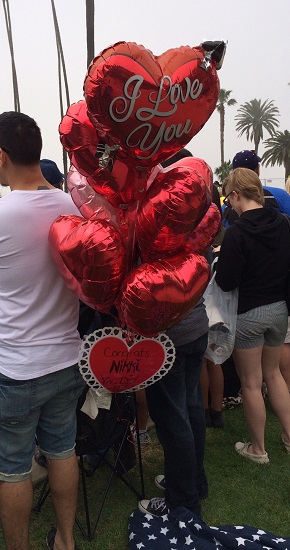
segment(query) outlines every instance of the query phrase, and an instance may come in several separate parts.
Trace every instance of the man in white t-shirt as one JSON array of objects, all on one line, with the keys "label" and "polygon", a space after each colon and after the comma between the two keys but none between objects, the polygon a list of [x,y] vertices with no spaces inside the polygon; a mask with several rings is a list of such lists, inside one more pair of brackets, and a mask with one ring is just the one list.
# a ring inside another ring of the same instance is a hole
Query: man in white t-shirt
[{"label": "man in white t-shirt", "polygon": [[48,242],[48,235],[51,224],[61,214],[80,214],[69,195],[54,187],[43,177],[39,164],[42,145],[41,132],[35,121],[23,113],[5,112],[0,115],[0,181],[13,191],[0,200],[0,453],[0,515],[6,548],[24,550],[29,549],[28,534],[33,492],[31,478],[32,459],[35,446],[35,433],[41,451],[47,458],[50,488],[56,515],[57,529],[51,528],[47,538],[48,548],[63,550],[75,550],[73,531],[77,503],[78,467],[75,451],[77,401],[85,386],[77,366],[80,340],[77,330],[79,310],[79,300],[66,286],[53,261]]}]

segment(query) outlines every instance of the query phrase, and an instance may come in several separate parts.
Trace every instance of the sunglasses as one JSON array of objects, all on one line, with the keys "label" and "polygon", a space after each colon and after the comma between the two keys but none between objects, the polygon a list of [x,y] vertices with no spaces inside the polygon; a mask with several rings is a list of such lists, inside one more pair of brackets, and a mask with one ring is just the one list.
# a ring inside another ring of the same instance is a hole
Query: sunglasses
[{"label": "sunglasses", "polygon": [[230,202],[228,198],[234,191],[237,195],[239,193],[234,190],[233,190],[225,196],[223,203],[226,207],[231,207],[231,206]]}]

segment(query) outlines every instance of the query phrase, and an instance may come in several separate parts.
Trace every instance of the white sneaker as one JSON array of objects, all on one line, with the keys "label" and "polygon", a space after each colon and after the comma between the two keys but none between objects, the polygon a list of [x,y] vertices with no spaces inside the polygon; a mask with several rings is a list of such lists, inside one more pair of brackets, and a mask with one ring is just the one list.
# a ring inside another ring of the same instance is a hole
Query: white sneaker
[{"label": "white sneaker", "polygon": [[262,455],[257,455],[249,452],[249,448],[252,444],[249,442],[237,442],[235,445],[235,449],[240,455],[253,461],[257,463],[264,464],[269,463],[268,453],[266,453]]},{"label": "white sneaker", "polygon": [[[139,432],[139,437],[140,443],[141,445],[145,444],[149,444],[151,443],[151,439],[147,431],[145,432]],[[135,443],[137,442],[137,433],[135,430],[132,435],[132,438]]]}]

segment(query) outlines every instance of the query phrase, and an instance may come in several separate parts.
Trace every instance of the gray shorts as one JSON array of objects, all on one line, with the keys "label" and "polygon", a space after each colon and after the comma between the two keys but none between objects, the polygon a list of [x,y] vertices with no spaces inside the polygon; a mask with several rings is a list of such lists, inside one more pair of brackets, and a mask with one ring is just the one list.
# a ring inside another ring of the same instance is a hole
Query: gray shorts
[{"label": "gray shorts", "polygon": [[286,335],[285,340],[284,344],[285,343],[286,344],[290,344],[290,317],[288,317],[288,326]]},{"label": "gray shorts", "polygon": [[237,323],[235,341],[235,348],[249,349],[264,345],[275,347],[284,343],[288,325],[288,314],[286,304],[284,301],[274,303],[257,307],[237,316]]}]

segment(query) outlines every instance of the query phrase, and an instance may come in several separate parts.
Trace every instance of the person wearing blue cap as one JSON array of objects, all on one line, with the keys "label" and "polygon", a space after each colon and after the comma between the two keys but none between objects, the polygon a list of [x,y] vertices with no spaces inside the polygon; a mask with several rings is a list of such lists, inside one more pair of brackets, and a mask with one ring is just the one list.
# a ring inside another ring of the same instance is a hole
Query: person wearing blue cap
[{"label": "person wearing blue cap", "polygon": [[60,172],[59,168],[55,162],[49,159],[41,159],[40,162],[40,166],[42,174],[46,180],[50,183],[55,187],[61,189],[63,189],[64,174]]},{"label": "person wearing blue cap", "polygon": [[[263,187],[263,191],[265,200],[265,207],[275,208],[281,212],[290,216],[290,197],[284,189],[273,187]],[[237,168],[247,168],[255,172],[256,172],[259,177],[261,159],[254,150],[242,150],[235,155],[232,162],[232,166],[233,170]],[[227,229],[239,216],[229,207],[223,205],[222,209],[223,215],[223,224]]]},{"label": "person wearing blue cap", "polygon": [[235,168],[242,167],[250,169],[254,171],[259,175],[259,168],[261,160],[261,158],[256,154],[254,150],[244,150],[242,151],[237,153],[233,159],[232,164],[232,168],[235,169]]}]

